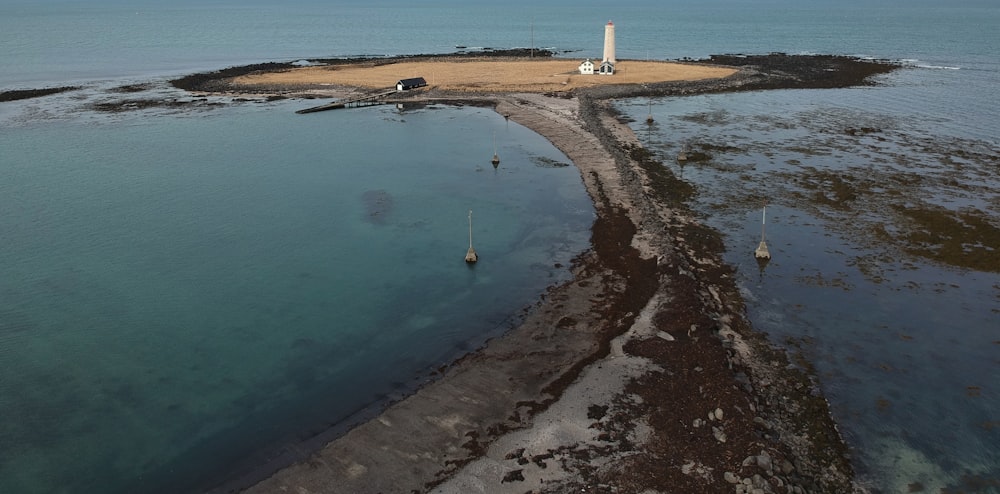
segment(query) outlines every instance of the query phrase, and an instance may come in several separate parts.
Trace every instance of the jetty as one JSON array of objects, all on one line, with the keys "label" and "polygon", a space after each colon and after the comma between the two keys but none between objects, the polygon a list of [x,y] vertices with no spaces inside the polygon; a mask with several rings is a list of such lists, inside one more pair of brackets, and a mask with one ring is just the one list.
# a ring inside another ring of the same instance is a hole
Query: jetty
[{"label": "jetty", "polygon": [[413,77],[415,78],[400,79],[394,87],[382,88],[368,94],[345,100],[337,101],[296,111],[297,114],[304,114],[337,109],[378,105],[384,103],[386,98],[400,92],[427,87],[427,81],[422,77]]},{"label": "jetty", "polygon": [[350,108],[383,104],[386,98],[397,93],[397,89],[393,88],[388,88],[377,92],[364,95],[349,99],[337,101],[313,107],[298,110],[294,113],[301,114],[306,114],[344,108]]}]

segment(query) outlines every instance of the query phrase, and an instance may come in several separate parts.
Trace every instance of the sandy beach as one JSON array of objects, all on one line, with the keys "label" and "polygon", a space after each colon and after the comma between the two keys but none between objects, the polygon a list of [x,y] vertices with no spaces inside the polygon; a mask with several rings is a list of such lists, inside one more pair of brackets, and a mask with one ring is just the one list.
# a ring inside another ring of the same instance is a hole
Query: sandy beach
[{"label": "sandy beach", "polygon": [[581,61],[544,58],[514,59],[469,58],[458,60],[432,59],[403,61],[391,63],[376,61],[360,64],[307,67],[285,71],[254,74],[237,77],[231,81],[235,86],[262,87],[316,85],[331,85],[372,89],[394,87],[398,80],[413,77],[423,77],[431,87],[443,91],[466,92],[542,92],[563,91],[610,84],[619,85],[708,79],[726,77],[736,73],[734,68],[652,61],[623,61],[616,65],[616,73],[612,76],[581,75],[577,69]]},{"label": "sandy beach", "polygon": [[497,112],[544,135],[576,165],[599,214],[592,229],[592,248],[576,261],[573,281],[552,288],[526,315],[522,325],[441,371],[440,378],[304,457],[286,456],[215,492],[308,493],[742,492],[746,493],[857,492],[846,450],[805,362],[797,367],[750,327],[729,267],[719,261],[723,246],[717,233],[699,223],[684,207],[683,195],[691,192],[646,152],[608,104],[610,99],[651,94],[685,94],[781,87],[833,87],[862,84],[869,75],[892,67],[861,67],[847,60],[830,76],[831,57],[770,57],[771,65],[750,59],[740,66],[625,61],[615,76],[572,74],[579,60],[452,60],[388,61],[276,70],[213,78],[211,86],[180,86],[190,90],[291,97],[349,93],[393,85],[400,78],[424,76],[431,87],[398,95],[393,101],[469,101],[493,106]]}]

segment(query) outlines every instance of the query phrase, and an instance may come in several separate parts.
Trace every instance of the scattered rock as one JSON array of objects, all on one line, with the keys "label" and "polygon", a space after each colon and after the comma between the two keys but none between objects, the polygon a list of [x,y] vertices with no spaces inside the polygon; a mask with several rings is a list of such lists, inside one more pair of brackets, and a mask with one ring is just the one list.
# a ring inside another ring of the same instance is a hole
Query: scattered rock
[{"label": "scattered rock", "polygon": [[771,456],[765,451],[761,451],[761,454],[756,457],[756,462],[757,466],[767,472],[771,472],[773,469]]},{"label": "scattered rock", "polygon": [[519,469],[512,471],[508,472],[503,478],[501,482],[502,483],[514,482],[519,481],[524,481],[523,470]]},{"label": "scattered rock", "polygon": [[505,456],[505,459],[509,460],[518,458],[522,457],[525,451],[525,448],[519,448],[509,453]]},{"label": "scattered rock", "polygon": [[714,438],[721,443],[725,443],[727,439],[726,435],[721,428],[713,427],[712,429]]},{"label": "scattered rock", "polygon": [[588,419],[593,420],[599,420],[605,417],[607,413],[609,406],[602,406],[594,404],[588,407],[588,411],[587,415]]},{"label": "scattered rock", "polygon": [[552,453],[546,453],[544,454],[536,455],[531,458],[531,461],[541,468],[544,469],[548,467],[547,463],[544,461],[555,457]]}]

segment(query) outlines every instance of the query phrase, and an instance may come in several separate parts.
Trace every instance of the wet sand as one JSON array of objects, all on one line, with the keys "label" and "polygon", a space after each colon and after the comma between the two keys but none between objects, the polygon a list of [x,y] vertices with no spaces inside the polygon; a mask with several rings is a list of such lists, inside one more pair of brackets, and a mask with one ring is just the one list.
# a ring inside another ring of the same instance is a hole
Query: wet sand
[{"label": "wet sand", "polygon": [[[458,91],[439,88],[401,94],[397,101],[421,102],[450,101],[493,105],[497,112],[544,135],[576,164],[599,213],[592,230],[592,248],[576,260],[573,281],[551,288],[518,327],[444,370],[440,378],[320,448],[305,460],[275,471],[280,461],[241,481],[218,488],[217,492],[244,490],[249,493],[570,492],[862,492],[854,483],[846,450],[805,362],[792,367],[787,356],[750,328],[730,268],[722,263],[720,235],[696,221],[682,202],[689,190],[646,152],[607,104],[610,99],[648,94],[684,94],[780,87],[830,87],[863,83],[871,73],[864,70],[833,85],[825,78],[831,57],[788,57],[773,55],[720,77],[693,81],[649,81],[642,84],[600,85],[568,91],[509,92],[486,88]],[[315,88],[315,82],[290,80],[253,88],[229,78],[228,92],[290,96]]]}]

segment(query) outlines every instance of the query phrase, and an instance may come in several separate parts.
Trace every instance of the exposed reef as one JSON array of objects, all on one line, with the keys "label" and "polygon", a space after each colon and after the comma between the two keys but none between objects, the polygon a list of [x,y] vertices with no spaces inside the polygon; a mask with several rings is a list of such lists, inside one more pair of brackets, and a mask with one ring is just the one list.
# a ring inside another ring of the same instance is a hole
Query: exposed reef
[{"label": "exposed reef", "polygon": [[79,89],[79,86],[62,86],[59,87],[19,90],[13,90],[0,92],[0,102],[8,102],[45,96]]}]

